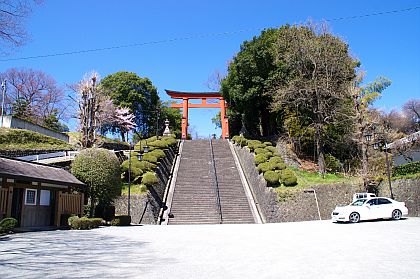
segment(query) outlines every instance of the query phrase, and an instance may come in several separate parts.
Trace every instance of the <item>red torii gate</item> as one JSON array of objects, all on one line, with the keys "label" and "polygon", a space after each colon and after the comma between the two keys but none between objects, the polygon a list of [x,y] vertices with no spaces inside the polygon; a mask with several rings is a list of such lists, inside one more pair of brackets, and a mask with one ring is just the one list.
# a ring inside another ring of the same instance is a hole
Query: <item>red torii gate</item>
[{"label": "red torii gate", "polygon": [[[221,112],[222,138],[227,140],[229,137],[229,126],[228,119],[226,116],[226,110],[227,106],[225,101],[219,92],[182,92],[169,90],[165,90],[170,97],[174,99],[181,99],[184,101],[181,103],[171,105],[172,108],[183,108],[182,127],[182,139],[187,139],[188,115],[188,108],[220,108]],[[202,99],[201,104],[197,104],[189,103],[189,99]],[[218,99],[220,103],[207,103],[207,99]]]}]

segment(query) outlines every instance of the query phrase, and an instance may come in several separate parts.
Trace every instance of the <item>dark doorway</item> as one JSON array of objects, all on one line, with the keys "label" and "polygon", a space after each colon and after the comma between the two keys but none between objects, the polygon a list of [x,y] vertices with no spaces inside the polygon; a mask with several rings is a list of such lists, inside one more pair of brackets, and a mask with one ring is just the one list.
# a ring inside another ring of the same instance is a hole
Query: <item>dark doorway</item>
[{"label": "dark doorway", "polygon": [[21,217],[23,197],[23,189],[21,188],[15,188],[13,189],[12,204],[12,208],[11,217],[15,218],[18,222],[18,226],[22,225],[21,224]]}]

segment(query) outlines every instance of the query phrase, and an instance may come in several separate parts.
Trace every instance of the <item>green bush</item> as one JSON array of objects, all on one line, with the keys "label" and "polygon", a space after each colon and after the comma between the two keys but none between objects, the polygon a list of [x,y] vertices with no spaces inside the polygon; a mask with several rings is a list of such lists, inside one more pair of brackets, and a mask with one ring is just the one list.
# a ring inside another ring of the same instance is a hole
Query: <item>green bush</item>
[{"label": "green bush", "polygon": [[130,226],[131,222],[131,216],[125,215],[121,215],[119,216],[115,216],[115,217],[111,222],[110,224],[113,226]]},{"label": "green bush", "polygon": [[258,165],[267,161],[268,160],[268,156],[264,154],[259,154],[255,156],[254,159],[255,165]]},{"label": "green bush", "polygon": [[80,218],[76,216],[69,217],[68,224],[69,225],[71,229],[78,230],[87,230],[95,228],[97,228],[103,224],[104,224],[104,220],[101,218],[90,218],[84,217]]},{"label": "green bush", "polygon": [[71,171],[77,178],[88,186],[88,191],[91,202],[91,217],[93,214],[96,203],[108,205],[121,193],[121,174],[120,163],[114,152],[105,149],[97,148],[89,148],[80,151],[80,153],[71,164]]},{"label": "green bush", "polygon": [[275,168],[273,169],[278,170],[285,170],[287,167],[285,163],[273,163],[275,164]]},{"label": "green bush", "polygon": [[16,219],[12,218],[8,217],[10,218],[5,218],[0,221],[0,233],[7,233],[11,231],[16,227],[18,222],[17,221]]},{"label": "green bush", "polygon": [[279,156],[274,156],[270,158],[269,161],[269,162],[276,163],[283,163],[284,165],[284,160]]},{"label": "green bush", "polygon": [[233,136],[231,140],[232,140],[233,143],[238,144],[241,139],[239,138],[242,138],[238,135],[234,135],[236,136]]},{"label": "green bush", "polygon": [[169,146],[168,142],[167,142],[163,140],[154,140],[156,141],[149,142],[149,141],[147,142],[148,146],[153,147],[159,148],[162,149],[167,149]]},{"label": "green bush", "polygon": [[418,161],[416,162],[410,163],[398,166],[393,169],[393,176],[402,176],[407,175],[420,173],[420,161]]},{"label": "green bush", "polygon": [[[135,179],[142,176],[144,172],[142,168],[141,167],[140,162],[137,160],[132,159],[131,162],[131,172],[130,174],[132,179]],[[128,177],[129,161],[127,160],[121,164],[121,171],[126,179]]]},{"label": "green bush", "polygon": [[142,178],[142,183],[146,185],[154,185],[158,183],[158,178],[157,178],[155,173],[153,172],[148,172],[144,174]]},{"label": "green bush", "polygon": [[268,156],[266,157],[271,157],[272,155],[272,153],[264,148],[256,148],[254,151],[254,152],[256,155],[261,154],[265,154]]},{"label": "green bush", "polygon": [[164,151],[160,149],[156,149],[152,151],[148,154],[152,154],[151,155],[156,157],[158,160],[166,157],[166,155]]},{"label": "green bush", "polygon": [[267,182],[268,186],[275,187],[281,186],[280,185],[279,178],[280,180],[280,174],[274,171],[269,170],[264,173],[264,178]]},{"label": "green bush", "polygon": [[330,171],[336,173],[334,172],[339,172],[341,169],[341,164],[339,160],[330,154],[325,154],[325,160],[326,168]]},{"label": "green bush", "polygon": [[297,185],[297,178],[292,170],[285,169],[279,172],[280,176],[280,181],[283,185],[288,187]]},{"label": "green bush", "polygon": [[277,152],[277,149],[275,147],[271,146],[266,146],[265,149],[266,150],[274,154],[278,153]]},{"label": "green bush", "polygon": [[144,153],[143,155],[143,159],[141,160],[145,161],[155,164],[157,164],[158,160],[156,157],[157,156],[154,156],[151,152],[149,153]]},{"label": "green bush", "polygon": [[275,167],[276,165],[272,163],[268,162],[264,162],[260,164],[257,167],[258,170],[261,174],[261,172],[266,173],[264,172],[275,170]]},{"label": "green bush", "polygon": [[274,145],[270,142],[267,141],[265,142],[262,143],[266,146],[265,147],[273,146]]},{"label": "green bush", "polygon": [[260,142],[262,141],[256,140],[248,140],[247,143],[248,148],[253,152],[255,149],[260,148],[265,148],[265,145]]}]

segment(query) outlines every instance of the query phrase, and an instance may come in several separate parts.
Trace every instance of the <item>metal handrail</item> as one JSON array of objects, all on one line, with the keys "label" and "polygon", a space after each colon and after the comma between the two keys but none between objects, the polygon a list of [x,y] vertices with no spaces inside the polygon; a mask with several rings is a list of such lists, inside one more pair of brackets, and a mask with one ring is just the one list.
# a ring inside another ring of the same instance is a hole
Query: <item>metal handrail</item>
[{"label": "metal handrail", "polygon": [[220,216],[220,224],[224,223],[223,222],[223,217],[222,213],[220,195],[218,182],[216,168],[215,164],[213,148],[212,141],[210,138],[210,156],[212,164],[212,173],[214,177],[214,183],[216,190],[216,195],[217,199],[216,200]]}]

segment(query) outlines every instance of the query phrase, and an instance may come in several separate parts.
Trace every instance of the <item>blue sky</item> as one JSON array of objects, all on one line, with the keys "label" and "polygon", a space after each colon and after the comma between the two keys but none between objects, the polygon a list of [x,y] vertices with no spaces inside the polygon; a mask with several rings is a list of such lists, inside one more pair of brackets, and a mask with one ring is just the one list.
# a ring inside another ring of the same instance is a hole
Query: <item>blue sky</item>
[{"label": "blue sky", "polygon": [[[259,34],[262,28],[277,27],[287,23],[292,24],[305,22],[309,18],[314,20],[348,18],[329,22],[331,31],[349,44],[352,54],[361,61],[362,67],[367,73],[365,80],[369,82],[380,76],[388,77],[393,82],[375,106],[387,111],[398,108],[410,98],[420,98],[420,9],[374,16],[353,18],[349,17],[410,8],[420,6],[420,1],[277,1],[273,0],[259,1],[185,1],[181,0],[175,1],[50,1],[46,0],[42,6],[36,6],[26,24],[32,38],[26,45],[11,55],[0,59],[9,59],[139,43],[169,40],[162,43],[71,55],[22,60],[0,61],[0,72],[12,67],[23,67],[41,70],[51,75],[62,85],[74,83],[93,70],[98,71],[102,77],[122,70],[135,72],[142,77],[148,77],[158,89],[161,99],[168,100],[164,89],[187,91],[208,91],[207,80],[215,70],[224,72],[228,61],[237,53],[242,42]],[[191,109],[189,114],[190,124],[198,135],[206,136],[217,131],[210,120],[218,111],[214,109]],[[214,33],[232,32],[224,35],[212,35],[186,40],[170,40]],[[74,119],[70,124],[71,129],[75,129]]]}]

